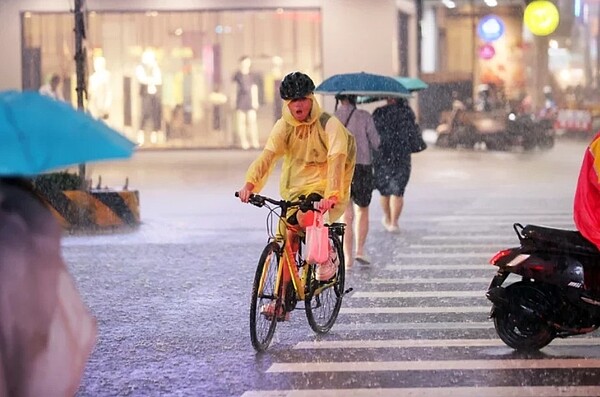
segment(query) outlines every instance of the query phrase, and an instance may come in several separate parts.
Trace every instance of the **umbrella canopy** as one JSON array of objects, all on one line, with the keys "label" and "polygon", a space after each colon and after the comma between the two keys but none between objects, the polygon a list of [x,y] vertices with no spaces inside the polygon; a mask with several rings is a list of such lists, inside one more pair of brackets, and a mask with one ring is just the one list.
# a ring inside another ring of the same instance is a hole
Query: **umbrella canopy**
[{"label": "umbrella canopy", "polygon": [[333,95],[340,94],[368,96],[392,96],[405,97],[410,95],[410,92],[398,81],[390,77],[362,72],[358,73],[347,73],[334,75],[324,80],[314,91],[317,93]]},{"label": "umbrella canopy", "polygon": [[411,92],[418,91],[428,88],[428,84],[418,78],[404,77],[400,76],[398,77],[394,77],[394,79],[401,83],[406,88]]},{"label": "umbrella canopy", "polygon": [[[422,79],[400,76],[392,77],[405,87],[409,92],[411,94],[416,91],[419,91],[427,88],[428,84],[421,80]],[[383,100],[385,96],[364,95],[366,96],[360,96],[357,101],[359,103],[369,103],[378,101]]]},{"label": "umbrella canopy", "polygon": [[127,158],[131,156],[135,147],[134,143],[101,121],[73,108],[70,104],[50,98],[33,91],[5,91],[0,93],[0,176],[30,176],[54,169],[92,161],[123,158]]}]

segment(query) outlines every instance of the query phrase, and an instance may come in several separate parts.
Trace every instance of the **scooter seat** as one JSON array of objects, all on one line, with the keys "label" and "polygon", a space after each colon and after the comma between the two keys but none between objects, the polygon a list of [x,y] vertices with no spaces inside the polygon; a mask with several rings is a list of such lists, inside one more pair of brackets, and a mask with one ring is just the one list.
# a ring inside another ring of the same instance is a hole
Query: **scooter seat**
[{"label": "scooter seat", "polygon": [[600,252],[596,246],[581,235],[579,231],[573,230],[558,229],[549,227],[534,225],[527,225],[521,230],[522,242],[531,241],[536,245],[544,244],[550,248],[590,255],[600,255]]}]

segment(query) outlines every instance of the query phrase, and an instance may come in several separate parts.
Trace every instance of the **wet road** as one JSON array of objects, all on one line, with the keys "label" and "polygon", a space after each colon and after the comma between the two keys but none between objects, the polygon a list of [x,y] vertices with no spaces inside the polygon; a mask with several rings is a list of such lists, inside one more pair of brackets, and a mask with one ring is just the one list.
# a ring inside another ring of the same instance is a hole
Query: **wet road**
[{"label": "wet road", "polygon": [[[369,246],[370,266],[357,265],[348,272],[347,286],[355,288],[345,299],[338,321],[329,334],[318,338],[309,327],[303,312],[293,312],[291,322],[279,323],[273,343],[265,354],[255,354],[249,341],[248,304],[255,264],[266,239],[264,229],[265,210],[238,203],[232,195],[242,182],[245,169],[256,153],[232,151],[139,152],[131,162],[89,166],[90,173],[110,186],[120,186],[128,176],[131,188],[140,190],[143,224],[137,231],[112,235],[65,237],[64,254],[85,299],[99,321],[99,339],[83,379],[80,396],[420,396],[599,396],[597,381],[600,371],[600,340],[597,334],[553,342],[538,354],[517,354],[501,343],[487,317],[490,305],[483,294],[495,270],[486,262],[498,250],[517,243],[511,223],[536,223],[565,228],[572,228],[572,197],[585,143],[562,140],[550,152],[502,153],[429,149],[415,156],[399,235],[383,231],[377,194],[373,199]],[[264,192],[277,195],[276,177]]]}]

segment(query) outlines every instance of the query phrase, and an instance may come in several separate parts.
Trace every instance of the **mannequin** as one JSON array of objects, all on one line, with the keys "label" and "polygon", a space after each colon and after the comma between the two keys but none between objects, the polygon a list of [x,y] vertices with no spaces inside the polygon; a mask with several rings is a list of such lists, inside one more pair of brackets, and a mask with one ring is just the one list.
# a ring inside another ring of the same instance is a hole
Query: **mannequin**
[{"label": "mannequin", "polygon": [[272,67],[271,72],[273,80],[273,89],[274,93],[273,100],[274,121],[278,120],[282,115],[282,111],[283,101],[279,94],[279,90],[281,82],[283,75],[282,69],[283,61],[281,57],[277,56],[272,56]]},{"label": "mannequin", "polygon": [[160,87],[162,84],[162,75],[153,50],[147,48],[142,55],[141,63],[136,67],[136,76],[140,86],[140,92],[142,108],[142,113],[137,140],[140,145],[145,144],[145,129],[147,121],[151,121],[151,127],[150,142],[153,144],[165,142],[166,136],[161,129],[161,106]]},{"label": "mannequin", "polygon": [[88,88],[89,96],[89,100],[88,107],[90,112],[95,118],[108,119],[112,102],[112,93],[110,85],[110,72],[106,68],[106,59],[102,56],[96,56],[93,61],[94,73],[89,78],[89,84]]},{"label": "mannequin", "polygon": [[249,135],[252,147],[256,149],[259,148],[259,144],[257,123],[258,95],[258,87],[253,76],[250,72],[251,60],[248,56],[243,56],[240,60],[240,68],[233,77],[233,80],[236,84],[236,93],[235,110],[236,128],[239,135],[241,147],[246,150],[250,148],[250,142],[247,140]]}]

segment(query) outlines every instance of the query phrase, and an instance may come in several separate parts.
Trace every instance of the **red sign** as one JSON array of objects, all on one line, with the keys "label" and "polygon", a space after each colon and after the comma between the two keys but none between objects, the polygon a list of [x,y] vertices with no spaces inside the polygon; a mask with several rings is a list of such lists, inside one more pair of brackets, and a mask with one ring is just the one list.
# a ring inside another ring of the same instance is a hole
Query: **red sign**
[{"label": "red sign", "polygon": [[555,129],[562,129],[570,131],[579,131],[586,132],[591,130],[592,126],[592,117],[591,112],[584,110],[559,109],[554,125]]}]

